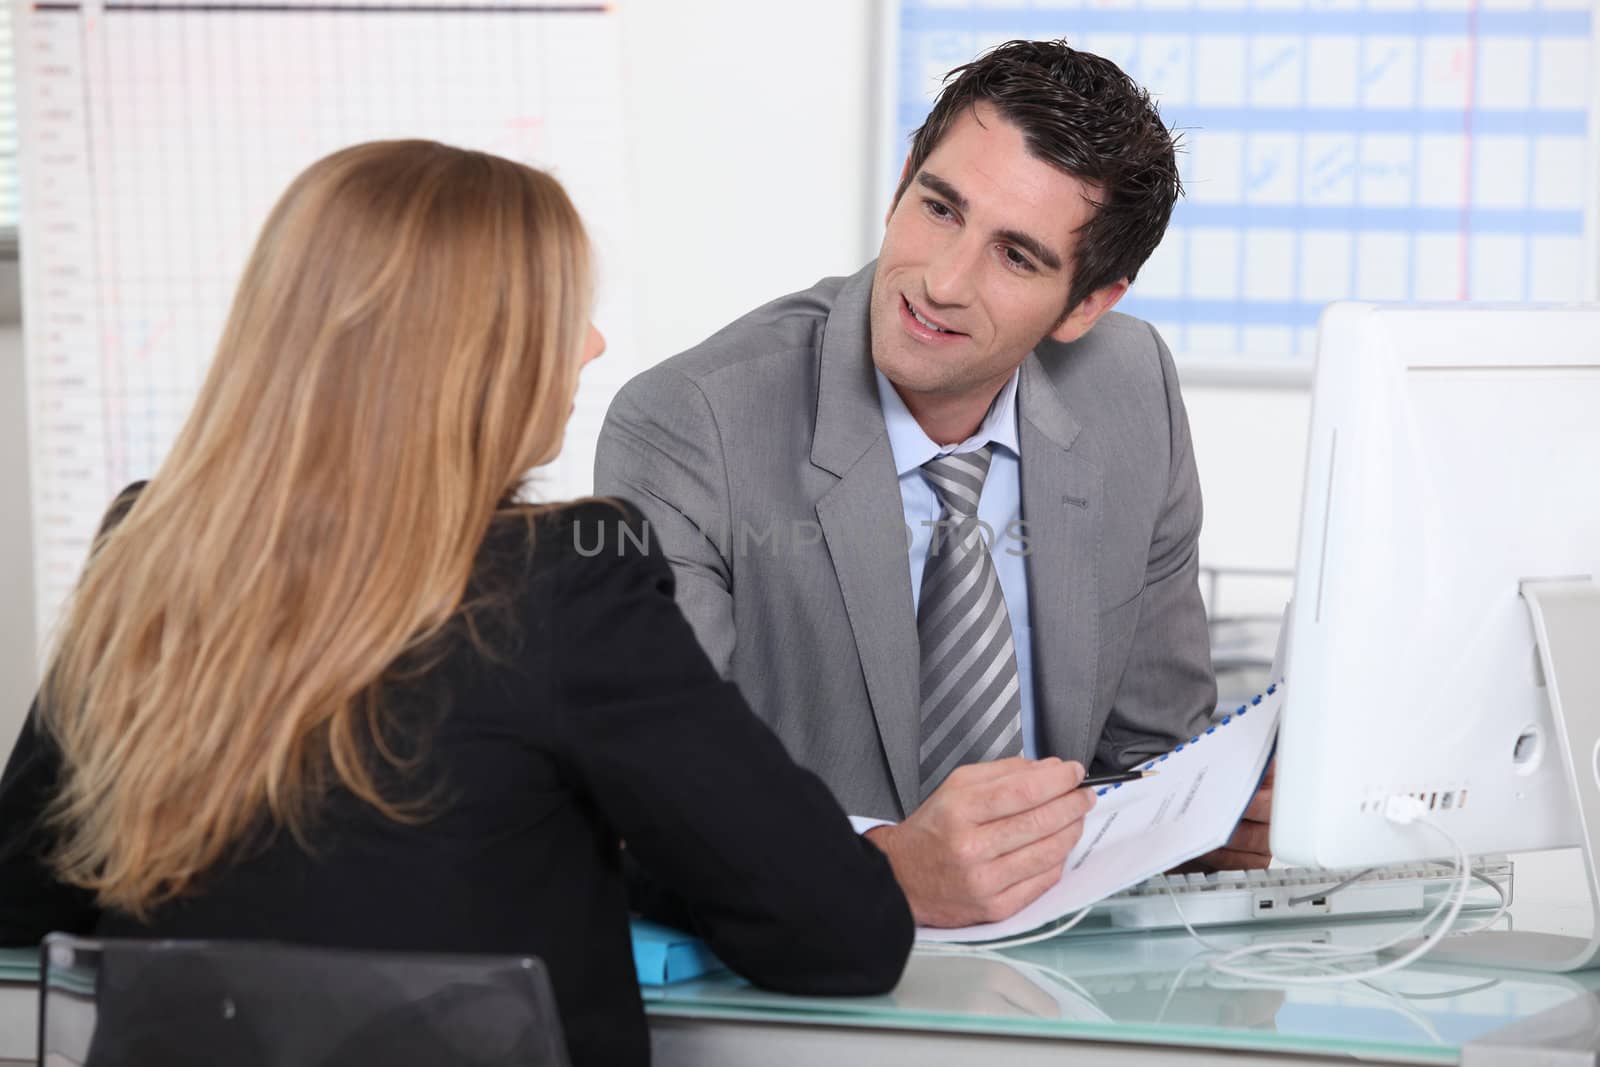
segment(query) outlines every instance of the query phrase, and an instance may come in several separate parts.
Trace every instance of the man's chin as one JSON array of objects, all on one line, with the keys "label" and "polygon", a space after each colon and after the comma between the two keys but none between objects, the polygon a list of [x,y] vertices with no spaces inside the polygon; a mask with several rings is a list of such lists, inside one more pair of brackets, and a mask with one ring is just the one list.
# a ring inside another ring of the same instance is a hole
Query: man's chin
[{"label": "man's chin", "polygon": [[951,391],[950,383],[927,373],[926,367],[915,367],[908,372],[903,364],[893,365],[875,361],[875,366],[903,397],[907,395],[936,395]]}]

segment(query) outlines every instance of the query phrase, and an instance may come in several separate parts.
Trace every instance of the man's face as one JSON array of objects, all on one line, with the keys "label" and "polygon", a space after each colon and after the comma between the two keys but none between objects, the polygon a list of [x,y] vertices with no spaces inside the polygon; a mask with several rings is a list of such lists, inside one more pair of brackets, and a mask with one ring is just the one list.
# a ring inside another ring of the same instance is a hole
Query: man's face
[{"label": "man's face", "polygon": [[873,362],[915,409],[915,397],[948,400],[970,395],[987,401],[1046,333],[1068,342],[1083,334],[1121,292],[1122,283],[1097,292],[1062,321],[1071,281],[1075,232],[1093,214],[1085,183],[1029,155],[1020,131],[984,101],[958,118],[922,165],[889,217],[873,280],[870,317]]}]

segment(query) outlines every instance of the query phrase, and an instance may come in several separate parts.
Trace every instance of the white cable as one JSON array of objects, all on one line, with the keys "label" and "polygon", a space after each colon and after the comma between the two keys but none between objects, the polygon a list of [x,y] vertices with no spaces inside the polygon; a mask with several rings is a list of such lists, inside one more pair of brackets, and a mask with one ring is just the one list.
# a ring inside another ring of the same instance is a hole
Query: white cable
[{"label": "white cable", "polygon": [[[1405,1016],[1436,1042],[1443,1043],[1443,1038],[1427,1018],[1404,1003],[1405,999],[1415,999],[1377,985],[1368,979],[1357,983],[1368,991],[1389,1001],[1394,1010]],[[1206,960],[1206,953],[1201,953],[1187,961],[1175,976],[1154,1019],[1155,1024],[1163,1022],[1176,993],[1182,986],[1187,973],[1195,964]],[[1230,983],[1214,981],[1205,983],[1211,988],[1222,990],[1252,991],[1277,989],[1275,978],[1267,981],[1245,980]],[[1299,966],[1317,968],[1339,977],[1340,982],[1349,980],[1331,964],[1312,960],[1304,960]],[[1455,996],[1496,985],[1501,980],[1493,979],[1486,983],[1453,990],[1441,995]]]},{"label": "white cable", "polygon": [[1021,946],[1049,939],[1069,930],[1089,914],[1094,906],[1090,905],[1067,919],[1038,931],[1013,938],[971,943],[949,942],[918,942],[917,947],[920,951],[940,953],[980,953],[991,950]]},{"label": "white cable", "polygon": [[[1347,992],[1360,996],[1369,995],[1385,1000],[1391,1009],[1414,1024],[1435,1043],[1444,1044],[1444,1038],[1427,1017],[1405,1003],[1406,997],[1394,990],[1387,989],[1369,980],[1363,979]],[[1276,990],[1275,980],[1267,982],[1247,980],[1235,982],[1210,982],[1210,987],[1218,990],[1239,991]],[[1331,964],[1308,961],[1303,966],[1318,968],[1341,981],[1348,981],[1344,972],[1337,971]]]},{"label": "white cable", "polygon": [[[1427,818],[1426,811],[1413,797],[1393,798],[1385,811],[1390,820],[1404,825],[1417,821],[1444,836],[1456,853],[1456,869],[1460,876],[1455,893],[1447,894],[1426,917],[1393,938],[1375,945],[1347,948],[1308,942],[1267,942],[1225,952],[1208,964],[1216,971],[1249,980],[1272,982],[1281,985],[1311,985],[1362,980],[1399,970],[1432,949],[1448,933],[1463,907],[1473,874],[1463,849],[1448,832]],[[1419,935],[1444,914],[1439,927],[1412,950],[1386,964],[1360,972],[1346,972],[1322,976],[1300,976],[1277,973],[1284,969],[1312,965],[1321,967],[1365,957]],[[1204,946],[1215,951],[1217,947],[1200,936],[1182,913],[1176,894],[1172,895],[1174,907],[1189,934]],[[1269,969],[1260,970],[1237,966],[1233,961],[1262,956]]]},{"label": "white cable", "polygon": [[1179,899],[1169,882],[1164,882],[1163,886],[1170,899],[1179,920],[1192,938],[1208,949],[1219,953],[1229,951],[1225,947],[1209,941],[1198,932],[1191,924],[1182,911]]},{"label": "white cable", "polygon": [[[1446,894],[1424,918],[1388,940],[1367,946],[1336,946],[1313,942],[1265,942],[1238,949],[1227,949],[1201,936],[1183,913],[1180,902],[1170,884],[1164,885],[1177,917],[1193,940],[1221,957],[1207,962],[1216,971],[1246,980],[1308,985],[1365,980],[1398,970],[1431,951],[1444,937],[1465,935],[1489,928],[1506,912],[1511,899],[1502,884],[1471,868],[1464,850],[1450,834],[1431,820],[1418,802],[1414,809],[1400,803],[1414,798],[1393,797],[1385,815],[1402,825],[1416,821],[1442,835],[1456,852],[1455,868],[1460,877],[1454,893]],[[1362,972],[1337,972],[1321,977],[1284,975],[1232,966],[1231,960],[1265,955],[1267,965],[1285,969],[1312,966],[1332,971],[1335,963],[1364,958],[1418,936],[1448,910],[1439,928],[1406,954],[1382,966]],[[1092,911],[1092,904],[1063,921],[1033,933],[1007,939],[975,943],[919,942],[917,948],[923,952],[980,955],[994,950],[1022,946],[1053,938],[1077,925]],[[1492,887],[1500,897],[1500,906],[1488,920],[1469,929],[1451,932],[1474,878]],[[1353,883],[1359,875],[1315,895],[1329,895]],[[1197,956],[1183,970],[1204,958]]]},{"label": "white cable", "polygon": [[1171,1004],[1174,997],[1191,967],[1205,959],[1205,953],[1200,953],[1188,960],[1176,974],[1154,1019],[1154,1023],[1158,1025],[1164,1021],[1166,1013]]},{"label": "white cable", "polygon": [[995,960],[1027,976],[1031,972],[1065,987],[1108,1021],[1111,1021],[1092,994],[1073,978],[1058,969],[1030,960],[1016,958],[975,946],[971,946],[970,956]]},{"label": "white cable", "polygon": [[[1446,895],[1424,919],[1396,937],[1376,945],[1344,949],[1307,942],[1269,942],[1234,950],[1208,963],[1213,970],[1236,977],[1280,985],[1316,985],[1338,982],[1362,981],[1399,970],[1425,955],[1448,935],[1465,902],[1473,875],[1466,853],[1453,836],[1430,819],[1420,802],[1410,797],[1394,797],[1386,805],[1385,816],[1401,826],[1417,822],[1446,838],[1456,855],[1456,869],[1459,875],[1456,891]],[[1394,946],[1426,929],[1442,912],[1444,917],[1435,931],[1424,938],[1419,945],[1385,964],[1362,971],[1317,976],[1291,975],[1237,966],[1233,961],[1262,956],[1270,967],[1327,966],[1337,962],[1348,962]]]},{"label": "white cable", "polygon": [[1376,871],[1377,867],[1369,867],[1351,875],[1331,886],[1298,896],[1288,898],[1285,902],[1286,906],[1290,907],[1323,897],[1331,896],[1354,884],[1367,875]]},{"label": "white cable", "polygon": [[[1060,970],[1037,962],[1007,955],[997,951],[990,951],[986,945],[966,944],[958,949],[963,958],[988,959],[1001,963],[1048,993],[1063,1011],[1062,1018],[1073,1017],[1064,1013],[1070,1008],[1062,999],[1062,993],[1052,986],[1058,986],[1079,1002],[1071,1007],[1079,1011],[1087,1010],[1106,1023],[1114,1021],[1099,1004],[1093,995],[1078,982]],[[956,955],[955,946],[946,943],[918,944],[918,951],[939,951],[942,947],[946,954]]]},{"label": "white cable", "polygon": [[[1447,898],[1417,924],[1410,927],[1390,941],[1373,946],[1356,948],[1330,945],[1314,942],[1264,942],[1250,947],[1257,951],[1269,949],[1281,951],[1296,951],[1307,957],[1323,955],[1335,957],[1348,956],[1364,956],[1415,936],[1438,916],[1447,902]],[[1178,918],[1193,939],[1212,951],[1225,955],[1237,951],[1211,942],[1198,933],[1183,914],[1177,894],[1167,884],[1166,889]]]},{"label": "white cable", "polygon": [[1109,1021],[1110,1017],[1099,1006],[1093,995],[1078,982],[1062,971],[1030,960],[1022,960],[1006,956],[996,952],[979,955],[992,958],[1024,972],[1031,971],[1055,981],[1085,1001]]},{"label": "white cable", "polygon": [[[1299,896],[1289,898],[1285,903],[1290,906],[1322,897],[1329,897],[1357,883],[1361,878],[1381,868],[1369,867],[1349,876],[1333,885]],[[1213,951],[1223,952],[1230,951],[1208,941],[1198,933],[1183,914],[1179,898],[1170,883],[1164,883],[1163,887],[1171,901],[1178,919],[1192,938]],[[1475,872],[1476,877],[1495,888],[1500,893],[1503,904],[1509,900],[1499,884]],[[1329,947],[1336,952],[1345,952],[1350,950]],[[1412,935],[1408,934],[1402,935],[1401,940]],[[1308,943],[1289,943],[1294,944],[1312,944]]]},{"label": "white cable", "polygon": [[1489,918],[1481,923],[1463,930],[1451,932],[1448,936],[1455,937],[1476,933],[1489,929],[1507,912],[1511,902],[1511,897],[1504,885],[1488,877],[1480,871],[1474,870],[1473,877],[1496,890],[1500,900],[1499,906]]},{"label": "white cable", "polygon": [[1394,992],[1372,984],[1368,981],[1361,981],[1360,985],[1383,997],[1393,1011],[1412,1022],[1420,1030],[1438,1045],[1446,1045],[1445,1038],[1426,1015],[1407,1004],[1403,998]]}]

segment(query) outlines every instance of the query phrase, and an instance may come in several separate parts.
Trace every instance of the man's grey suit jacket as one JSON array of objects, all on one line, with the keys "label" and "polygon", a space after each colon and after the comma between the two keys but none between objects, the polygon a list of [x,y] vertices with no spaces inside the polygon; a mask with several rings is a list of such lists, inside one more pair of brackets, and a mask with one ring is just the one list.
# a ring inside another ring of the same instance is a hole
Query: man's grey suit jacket
[{"label": "man's grey suit jacket", "polygon": [[[642,510],[677,574],[677,599],[716,667],[735,682],[797,760],[821,776],[851,813],[900,818],[918,806],[919,656],[900,492],[870,359],[868,312],[873,263],[851,277],[830,279],[757,309],[691,349],[634,378],[614,399],[601,433],[596,460],[596,492],[628,498]],[[1187,423],[1170,354],[1151,326],[1112,312],[1073,345],[1045,342],[1022,363],[1018,397],[1021,493],[1033,647],[1033,680],[1040,751],[1102,767],[1123,767],[1170,747],[1202,724],[1216,699],[1205,616],[1196,576],[1201,499]]]}]

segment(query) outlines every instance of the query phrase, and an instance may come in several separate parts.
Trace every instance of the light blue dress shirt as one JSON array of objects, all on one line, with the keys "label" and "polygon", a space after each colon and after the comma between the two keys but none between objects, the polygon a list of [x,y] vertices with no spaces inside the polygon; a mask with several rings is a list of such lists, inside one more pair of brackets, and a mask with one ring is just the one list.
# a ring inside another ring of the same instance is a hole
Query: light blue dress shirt
[{"label": "light blue dress shirt", "polygon": [[987,444],[994,445],[990,467],[980,496],[977,518],[994,532],[989,552],[1000,582],[1012,629],[1018,668],[1024,756],[1037,759],[1038,750],[1031,671],[1032,648],[1026,568],[1025,541],[1021,537],[1020,476],[1016,402],[1019,374],[1015,371],[997,396],[975,434],[959,444],[940,447],[926,435],[885,375],[875,371],[881,406],[896,467],[909,543],[908,554],[914,613],[920,600],[922,577],[931,536],[942,511],[937,495],[919,468],[935,456],[975,451]]}]

